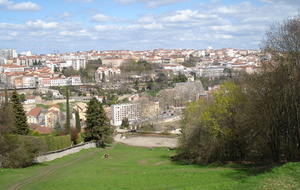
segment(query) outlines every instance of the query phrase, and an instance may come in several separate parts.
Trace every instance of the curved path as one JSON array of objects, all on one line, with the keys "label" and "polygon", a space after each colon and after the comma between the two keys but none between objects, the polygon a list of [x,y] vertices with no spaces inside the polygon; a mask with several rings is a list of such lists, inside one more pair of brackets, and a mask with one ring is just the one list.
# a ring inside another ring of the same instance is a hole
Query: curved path
[{"label": "curved path", "polygon": [[15,190],[19,189],[24,186],[25,186],[30,183],[43,179],[47,177],[53,173],[58,169],[64,167],[74,164],[85,158],[87,158],[98,152],[109,149],[112,149],[113,147],[112,148],[102,149],[97,149],[93,151],[88,153],[88,154],[83,155],[75,160],[71,162],[63,164],[57,165],[58,166],[53,166],[49,168],[43,172],[36,176],[25,180],[16,184],[15,184],[8,189],[9,190]]}]

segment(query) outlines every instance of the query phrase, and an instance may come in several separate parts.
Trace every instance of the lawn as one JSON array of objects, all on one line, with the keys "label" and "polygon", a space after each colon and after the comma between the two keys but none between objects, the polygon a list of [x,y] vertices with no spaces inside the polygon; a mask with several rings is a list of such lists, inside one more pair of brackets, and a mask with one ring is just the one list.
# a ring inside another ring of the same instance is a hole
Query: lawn
[{"label": "lawn", "polygon": [[[164,148],[154,148],[151,150],[144,148],[131,147],[117,144],[112,150],[91,149],[82,151],[63,158],[57,159],[53,161],[35,165],[24,169],[0,169],[0,185],[1,189],[8,189],[14,185],[26,180],[45,173],[44,177],[37,179],[25,184],[21,189],[86,189],[114,189],[175,189],[300,189],[300,163],[290,163],[274,169],[270,172],[267,172],[265,167],[245,165],[210,166],[188,165],[171,161],[170,157],[176,153],[173,149],[168,151]],[[108,159],[103,158],[103,154],[110,154]]]}]

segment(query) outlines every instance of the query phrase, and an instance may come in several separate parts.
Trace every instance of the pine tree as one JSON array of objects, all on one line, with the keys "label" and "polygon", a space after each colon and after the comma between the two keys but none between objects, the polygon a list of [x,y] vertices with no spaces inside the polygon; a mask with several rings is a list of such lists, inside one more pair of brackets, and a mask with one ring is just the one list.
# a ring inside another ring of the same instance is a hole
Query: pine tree
[{"label": "pine tree", "polygon": [[15,89],[12,94],[10,101],[11,105],[12,105],[14,126],[14,132],[15,134],[26,135],[30,132],[29,127],[27,123],[27,119],[26,114],[23,108],[23,106],[20,100],[19,95]]},{"label": "pine tree", "polygon": [[87,110],[86,113],[86,122],[85,135],[86,133],[85,141],[96,140],[94,141],[100,142],[104,142],[111,134],[112,133],[110,129],[109,119],[107,117],[102,104],[94,97],[93,97],[88,104]]}]

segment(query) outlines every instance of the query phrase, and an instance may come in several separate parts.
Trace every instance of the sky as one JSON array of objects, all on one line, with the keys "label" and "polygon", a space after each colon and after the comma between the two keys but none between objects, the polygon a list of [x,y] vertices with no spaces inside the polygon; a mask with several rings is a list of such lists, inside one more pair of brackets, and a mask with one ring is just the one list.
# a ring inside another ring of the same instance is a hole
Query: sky
[{"label": "sky", "polygon": [[204,49],[211,45],[215,49],[227,48],[246,49],[259,49],[259,44],[270,25],[299,14],[300,0],[294,0],[176,0],[42,0],[0,0],[0,49],[16,49],[18,53],[29,50],[36,54],[99,50],[151,50],[160,48],[171,49]]}]

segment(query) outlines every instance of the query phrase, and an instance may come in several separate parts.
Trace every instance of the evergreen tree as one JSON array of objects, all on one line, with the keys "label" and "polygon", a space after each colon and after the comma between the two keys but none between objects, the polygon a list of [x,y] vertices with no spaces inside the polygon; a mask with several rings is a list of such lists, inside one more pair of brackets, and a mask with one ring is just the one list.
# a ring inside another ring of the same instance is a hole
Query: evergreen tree
[{"label": "evergreen tree", "polygon": [[80,120],[79,113],[79,112],[77,109],[75,112],[76,128],[78,132],[79,134],[81,130]]},{"label": "evergreen tree", "polygon": [[112,132],[110,128],[109,120],[107,117],[102,104],[94,97],[93,97],[88,104],[86,112],[86,126],[85,131],[86,136],[85,137],[85,141],[95,140],[98,142],[103,142],[110,136]]},{"label": "evergreen tree", "polygon": [[16,90],[17,89],[15,89],[12,94],[10,101],[12,106],[13,113],[14,127],[14,132],[15,134],[26,135],[30,132],[29,127],[27,123],[27,119],[26,114],[23,108],[23,106],[21,102],[19,97],[20,97]]},{"label": "evergreen tree", "polygon": [[66,88],[66,122],[64,127],[65,127],[66,134],[70,134],[70,118],[69,103],[69,90],[67,86]]},{"label": "evergreen tree", "polygon": [[128,129],[129,127],[129,122],[128,118],[123,118],[122,121],[121,127]]}]

